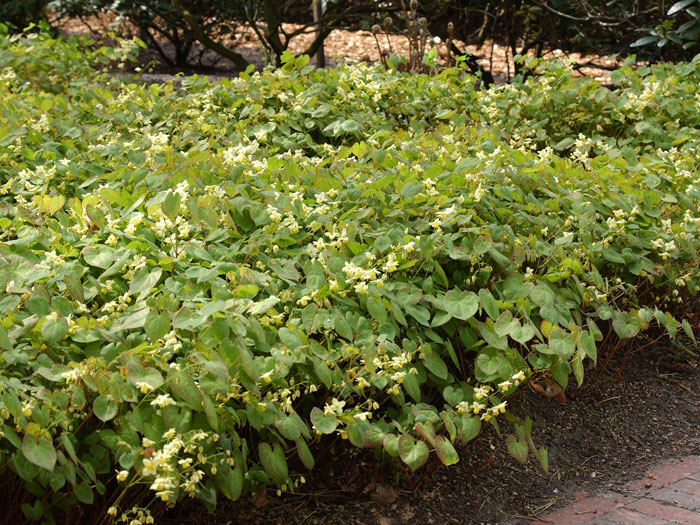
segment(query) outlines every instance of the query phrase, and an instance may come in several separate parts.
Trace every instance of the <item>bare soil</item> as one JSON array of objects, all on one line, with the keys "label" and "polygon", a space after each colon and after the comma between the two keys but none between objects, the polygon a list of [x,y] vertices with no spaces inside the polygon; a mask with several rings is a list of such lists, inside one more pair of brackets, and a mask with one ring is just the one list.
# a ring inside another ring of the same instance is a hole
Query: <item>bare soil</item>
[{"label": "bare soil", "polygon": [[[539,395],[527,388],[519,398],[511,400],[513,413],[533,418],[533,437],[537,445],[547,446],[549,453],[549,472],[544,472],[532,457],[525,465],[516,462],[505,450],[504,440],[490,428],[460,452],[461,461],[450,468],[435,463],[413,477],[375,458],[370,451],[349,450],[340,442],[332,444],[320,453],[315,471],[307,475],[307,483],[296,493],[279,497],[270,491],[235,503],[222,503],[212,516],[196,504],[181,506],[164,517],[163,523],[260,524],[322,524],[393,525],[414,523],[505,524],[527,523],[573,501],[577,492],[625,491],[625,484],[642,476],[655,465],[667,459],[700,453],[700,359],[689,354],[680,354],[665,344],[656,344],[629,355],[623,368],[623,355],[616,356],[605,369],[589,370],[583,389],[569,387],[565,403]],[[508,423],[502,423],[502,432],[510,432]]]}]

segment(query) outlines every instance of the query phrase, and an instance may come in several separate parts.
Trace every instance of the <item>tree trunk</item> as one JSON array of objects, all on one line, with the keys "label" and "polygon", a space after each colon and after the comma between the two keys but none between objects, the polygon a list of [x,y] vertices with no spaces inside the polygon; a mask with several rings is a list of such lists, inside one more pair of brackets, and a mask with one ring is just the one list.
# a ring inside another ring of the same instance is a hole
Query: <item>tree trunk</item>
[{"label": "tree trunk", "polygon": [[[315,0],[313,6],[313,11],[314,21],[317,31],[317,38],[321,37],[321,21],[323,18],[323,5],[322,0]],[[323,69],[326,65],[325,48],[322,40],[316,51],[315,57],[316,59],[316,66]]]}]

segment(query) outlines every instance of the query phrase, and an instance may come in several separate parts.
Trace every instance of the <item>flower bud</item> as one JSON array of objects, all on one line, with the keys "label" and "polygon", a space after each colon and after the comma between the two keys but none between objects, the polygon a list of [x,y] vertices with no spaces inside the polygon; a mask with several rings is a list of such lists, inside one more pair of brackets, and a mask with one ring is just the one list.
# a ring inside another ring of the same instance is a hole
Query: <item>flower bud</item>
[{"label": "flower bud", "polygon": [[410,3],[410,9],[414,11],[418,8],[418,0],[411,0]]},{"label": "flower bud", "polygon": [[377,34],[380,32],[381,32],[381,26],[378,24],[374,24],[371,28],[372,33],[376,35]]}]

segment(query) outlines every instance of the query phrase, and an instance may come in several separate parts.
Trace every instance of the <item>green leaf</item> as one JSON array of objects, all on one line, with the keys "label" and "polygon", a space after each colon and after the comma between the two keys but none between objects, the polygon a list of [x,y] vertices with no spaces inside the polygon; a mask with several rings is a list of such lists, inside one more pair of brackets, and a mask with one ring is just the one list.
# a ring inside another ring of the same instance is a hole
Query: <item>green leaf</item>
[{"label": "green leaf", "polygon": [[3,400],[5,407],[10,413],[13,416],[18,419],[22,411],[22,404],[14,390],[8,388],[3,395]]},{"label": "green leaf", "polygon": [[81,280],[69,275],[64,276],[64,281],[67,290],[73,299],[84,303],[85,301],[84,290],[82,285]]},{"label": "green leaf", "polygon": [[239,500],[243,487],[243,473],[239,466],[232,468],[228,465],[224,464],[218,467],[217,478],[220,489],[224,496],[233,501]]},{"label": "green leaf", "polygon": [[672,16],[689,6],[697,2],[697,0],[680,0],[673,4],[669,9],[666,16]]},{"label": "green leaf", "polygon": [[168,383],[172,392],[178,397],[187,403],[189,407],[195,410],[202,410],[202,399],[201,392],[192,378],[186,372],[178,371],[171,374]]},{"label": "green leaf", "polygon": [[209,396],[205,394],[202,394],[202,399],[204,411],[207,421],[211,427],[217,433],[219,429],[219,421],[215,406],[213,402]]},{"label": "green leaf", "polygon": [[497,319],[494,325],[494,330],[498,336],[505,336],[510,335],[515,328],[521,326],[518,320],[513,318],[512,312],[509,310],[505,310]]},{"label": "green leaf", "polygon": [[484,349],[477,355],[476,362],[476,369],[484,376],[488,377],[496,375],[499,372],[503,359],[496,349]]},{"label": "green leaf", "polygon": [[506,446],[509,453],[517,460],[522,463],[525,463],[527,458],[528,452],[528,448],[527,444],[523,441],[519,440],[513,435],[506,436]]},{"label": "green leaf", "polygon": [[93,490],[87,482],[81,482],[73,487],[74,494],[78,500],[82,503],[89,505],[93,504],[94,498]]},{"label": "green leaf", "polygon": [[369,297],[367,300],[367,308],[371,316],[380,324],[384,323],[387,319],[387,311],[382,301],[374,297]]},{"label": "green leaf", "polygon": [[464,399],[464,391],[460,388],[456,388],[452,386],[446,386],[443,391],[443,397],[448,404],[452,406],[456,406],[459,403]]},{"label": "green leaf", "polygon": [[405,434],[398,439],[398,447],[399,455],[402,461],[407,464],[413,472],[425,464],[429,456],[429,450],[426,444],[420,440],[415,440],[412,436]]},{"label": "green leaf", "polygon": [[610,262],[618,264],[627,264],[624,258],[615,248],[610,247],[603,250],[602,254],[605,259]]},{"label": "green leaf", "polygon": [[523,277],[517,274],[513,274],[506,279],[503,284],[503,291],[504,299],[508,301],[516,301],[521,298],[527,297],[529,292],[529,288],[523,281]]},{"label": "green leaf", "polygon": [[279,485],[285,483],[289,477],[287,464],[284,452],[280,445],[276,443],[273,448],[267,443],[263,442],[258,445],[258,452],[261,463],[266,473]]},{"label": "green leaf", "polygon": [[51,441],[43,437],[37,437],[31,434],[25,434],[22,443],[22,451],[26,459],[30,462],[46,470],[53,471],[55,465],[57,460],[57,453]]},{"label": "green leaf", "polygon": [[146,266],[136,272],[131,282],[130,289],[130,294],[137,294],[145,290],[149,290],[156,286],[163,272],[162,268],[155,268],[151,273]]},{"label": "green leaf", "polygon": [[584,377],[584,371],[581,353],[577,353],[571,363],[571,366],[579,387],[582,385]]},{"label": "green leaf", "polygon": [[687,319],[683,319],[682,323],[682,327],[686,335],[695,343],[696,343],[696,339],[693,331]]},{"label": "green leaf", "polygon": [[283,437],[292,441],[299,439],[301,435],[301,431],[294,418],[291,417],[284,413],[280,413],[277,417],[275,423],[278,430]]},{"label": "green leaf", "polygon": [[251,284],[242,284],[238,286],[235,294],[236,298],[244,298],[246,299],[255,297],[259,291],[259,287]]},{"label": "green leaf", "polygon": [[545,472],[548,472],[548,452],[546,448],[543,447],[538,450],[538,457],[540,464],[542,468]]},{"label": "green leaf", "polygon": [[43,338],[50,344],[54,344],[64,339],[68,333],[69,328],[66,319],[62,318],[53,319],[49,318],[44,323],[41,330]]},{"label": "green leaf", "polygon": [[421,402],[421,393],[420,386],[417,374],[409,374],[404,377],[402,385],[404,389],[411,397],[415,402]]},{"label": "green leaf", "polygon": [[296,442],[297,449],[297,453],[302,463],[308,470],[312,470],[314,468],[315,462],[312,454],[306,442],[302,439],[297,439]]},{"label": "green leaf", "polygon": [[167,334],[170,330],[170,319],[167,313],[163,312],[160,313],[156,310],[151,310],[146,318],[144,327],[146,334],[152,342],[156,342]]},{"label": "green leaf", "polygon": [[164,382],[163,376],[161,374],[157,369],[151,367],[145,368],[129,366],[127,369],[127,378],[130,383],[140,389],[144,384],[151,390],[155,390],[161,386]]},{"label": "green leaf", "polygon": [[477,295],[472,292],[463,292],[456,289],[455,290],[451,290],[446,293],[443,300],[443,306],[444,310],[454,317],[461,320],[466,320],[472,317],[477,311],[479,307],[479,299]]},{"label": "green leaf", "polygon": [[44,298],[38,295],[32,294],[25,304],[26,307],[29,312],[40,317],[47,316],[50,312],[50,306],[48,301]]},{"label": "green leaf", "polygon": [[497,349],[505,351],[508,345],[508,339],[504,336],[498,336],[493,329],[489,324],[480,322],[478,326],[479,326],[479,333],[489,346],[493,347]]},{"label": "green leaf", "polygon": [[594,337],[590,334],[586,332],[581,334],[580,344],[586,355],[588,357],[595,362],[597,361],[597,354],[596,343]]},{"label": "green leaf", "polygon": [[479,292],[479,298],[481,306],[487,314],[490,317],[495,320],[499,314],[499,309],[496,301],[493,296],[489,291],[485,289],[481,289]]},{"label": "green leaf", "polygon": [[364,433],[368,426],[366,422],[360,421],[353,421],[347,425],[346,430],[347,435],[349,440],[351,444],[359,448],[363,448],[365,445],[365,437]]},{"label": "green leaf", "polygon": [[315,407],[311,410],[310,419],[313,425],[316,429],[324,434],[330,434],[334,432],[338,425],[338,420],[334,414],[324,414],[324,412],[317,407]]},{"label": "green leaf", "polygon": [[448,375],[448,369],[446,364],[436,351],[429,349],[425,349],[423,352],[423,358],[422,360],[427,369],[441,379],[447,379]]},{"label": "green leaf", "polygon": [[392,457],[399,457],[399,438],[395,434],[387,433],[384,437],[382,445],[387,454]]},{"label": "green leaf", "polygon": [[262,301],[254,303],[250,308],[249,311],[250,314],[256,316],[261,315],[265,313],[281,301],[278,297],[273,296],[267,298]]},{"label": "green leaf", "polygon": [[565,333],[562,329],[556,328],[551,331],[549,338],[549,345],[554,354],[559,355],[562,359],[567,359],[574,354],[576,346],[574,336],[569,333]]},{"label": "green leaf", "polygon": [[535,328],[528,321],[527,324],[521,325],[516,326],[511,330],[510,335],[514,340],[524,345],[535,336]]},{"label": "green leaf", "polygon": [[93,403],[93,410],[97,418],[104,422],[111,420],[118,414],[118,404],[111,396],[105,395],[101,395],[97,397]]},{"label": "green leaf", "polygon": [[377,425],[372,424],[365,431],[365,447],[370,448],[377,448],[382,446],[386,435],[386,433]]},{"label": "green leaf", "polygon": [[91,246],[84,249],[83,254],[84,259],[89,265],[105,269],[109,268],[113,263],[115,259],[115,250],[108,246]]},{"label": "green leaf", "polygon": [[333,320],[335,330],[340,336],[349,341],[352,341],[354,337],[353,331],[349,324],[340,312],[337,312]]},{"label": "green leaf", "polygon": [[180,194],[170,191],[169,191],[161,204],[161,209],[164,214],[170,219],[170,221],[174,222],[180,210]]},{"label": "green leaf", "polygon": [[459,459],[457,452],[451,442],[443,436],[437,436],[435,440],[435,450],[438,457],[444,465],[449,466],[457,463]]},{"label": "green leaf", "polygon": [[531,290],[530,295],[534,303],[541,307],[544,306],[555,306],[556,297],[554,293],[550,288],[545,285],[537,285]]},{"label": "green leaf", "polygon": [[463,414],[460,421],[460,427],[458,430],[458,436],[460,441],[465,444],[479,435],[481,427],[481,421],[479,417],[476,417],[469,414]]}]

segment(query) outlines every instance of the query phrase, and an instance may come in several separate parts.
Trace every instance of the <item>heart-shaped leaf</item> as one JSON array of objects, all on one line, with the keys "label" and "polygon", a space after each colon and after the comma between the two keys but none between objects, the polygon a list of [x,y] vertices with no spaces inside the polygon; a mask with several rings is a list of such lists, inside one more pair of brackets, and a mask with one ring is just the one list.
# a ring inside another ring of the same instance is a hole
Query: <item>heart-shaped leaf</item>
[{"label": "heart-shaped leaf", "polygon": [[310,419],[313,425],[316,429],[324,434],[330,434],[334,432],[338,425],[337,417],[333,414],[324,414],[324,412],[317,407],[315,407],[311,410]]},{"label": "heart-shaped leaf", "polygon": [[41,331],[43,337],[49,344],[54,344],[64,339],[68,333],[68,324],[65,318],[60,318],[54,319],[50,318],[43,323]]},{"label": "heart-shaped leaf", "polygon": [[425,464],[429,456],[429,450],[427,445],[422,440],[415,440],[412,436],[405,434],[398,439],[398,445],[399,455],[402,461],[407,464],[413,472]]},{"label": "heart-shaped leaf", "polygon": [[144,327],[146,334],[152,342],[154,342],[160,339],[170,331],[170,319],[167,313],[163,312],[160,313],[156,310],[151,310],[146,318]]},{"label": "heart-shaped leaf", "polygon": [[456,290],[451,290],[446,293],[443,300],[443,306],[444,310],[454,317],[461,320],[466,320],[472,317],[477,311],[479,307],[479,299],[477,295],[472,292],[462,291]]},{"label": "heart-shaped leaf", "polygon": [[261,463],[266,473],[278,484],[282,484],[288,480],[288,468],[284,452],[280,445],[276,443],[273,448],[267,443],[264,442],[259,444],[258,451]]},{"label": "heart-shaped leaf", "polygon": [[97,397],[93,403],[93,410],[97,418],[105,422],[114,418],[118,412],[118,404],[111,396],[105,395],[101,395]]},{"label": "heart-shaped leaf", "polygon": [[31,434],[25,434],[22,443],[22,451],[26,459],[30,462],[49,471],[53,471],[57,458],[57,454],[52,442],[43,437],[37,437]]}]

